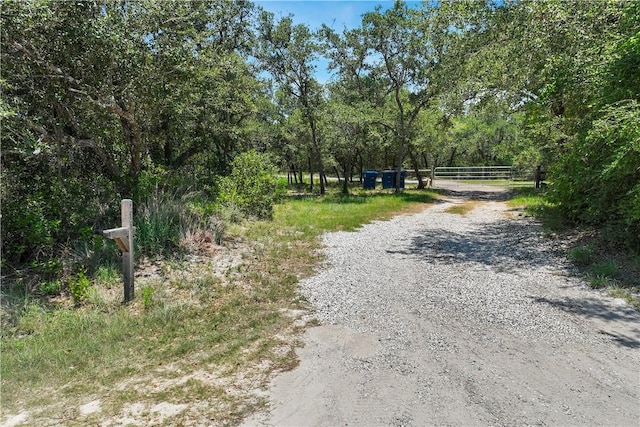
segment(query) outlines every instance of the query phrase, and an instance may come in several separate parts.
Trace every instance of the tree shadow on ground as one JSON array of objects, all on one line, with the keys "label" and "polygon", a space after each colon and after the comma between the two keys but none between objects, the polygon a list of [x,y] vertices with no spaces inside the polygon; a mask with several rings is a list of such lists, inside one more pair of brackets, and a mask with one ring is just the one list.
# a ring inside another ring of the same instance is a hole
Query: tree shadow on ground
[{"label": "tree shadow on ground", "polygon": [[506,201],[512,198],[515,195],[512,191],[500,188],[494,191],[466,190],[460,190],[444,189],[438,190],[443,194],[450,197],[463,198],[471,200],[488,201]]},{"label": "tree shadow on ground", "polygon": [[600,329],[599,333],[609,337],[619,345],[631,348],[640,348],[640,312],[629,306],[625,306],[613,307],[601,300],[594,298],[587,297],[583,298],[574,298],[554,299],[543,297],[539,297],[532,300],[538,303],[542,303],[551,305],[569,313],[575,314],[587,318],[596,319],[611,323],[618,322],[630,323],[634,326],[627,333],[623,333],[616,331],[607,331]]},{"label": "tree shadow on ground", "polygon": [[[552,241],[541,234],[539,225],[535,220],[527,218],[519,221],[505,220],[483,225],[469,230],[456,232],[443,229],[427,229],[412,238],[408,246],[398,250],[388,249],[387,253],[413,257],[435,263],[448,265],[465,263],[482,265],[497,272],[506,272],[524,277],[529,269],[549,267],[563,274],[572,275],[578,273],[568,264],[564,264],[554,251]],[[609,337],[618,345],[630,348],[640,348],[640,312],[627,305],[614,306],[608,301],[592,297],[585,292],[584,298],[569,298],[555,299],[543,297],[533,298],[532,301],[539,304],[548,304],[561,310],[590,319],[597,319],[611,324],[612,330],[599,330],[600,333]],[[620,332],[619,326],[624,324],[624,332]]]},{"label": "tree shadow on ground", "polygon": [[451,264],[463,262],[477,263],[494,268],[499,271],[512,271],[533,266],[558,265],[557,259],[553,256],[551,246],[541,237],[540,228],[533,220],[525,219],[521,221],[505,220],[483,225],[475,229],[458,232],[444,229],[428,229],[413,238],[408,248],[397,250],[388,250],[387,253],[396,253],[408,256],[412,256],[441,263]]}]

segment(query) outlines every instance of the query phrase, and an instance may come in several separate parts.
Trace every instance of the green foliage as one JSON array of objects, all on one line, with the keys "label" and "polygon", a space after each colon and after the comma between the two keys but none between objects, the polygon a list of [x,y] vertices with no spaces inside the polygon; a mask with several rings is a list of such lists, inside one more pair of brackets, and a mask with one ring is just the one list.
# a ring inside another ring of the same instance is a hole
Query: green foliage
[{"label": "green foliage", "polygon": [[277,175],[278,171],[266,155],[253,151],[248,151],[237,156],[232,163],[232,174],[222,180],[219,200],[221,204],[229,206],[236,206],[246,215],[263,219],[272,217],[274,204],[284,195],[285,188]]},{"label": "green foliage", "polygon": [[587,278],[590,287],[594,289],[601,289],[606,287],[611,284],[611,280],[607,275],[588,273]]},{"label": "green foliage", "polygon": [[90,279],[86,275],[86,270],[81,270],[74,276],[68,279],[68,288],[73,300],[75,304],[79,304],[89,297],[89,294],[92,286]]},{"label": "green foliage", "polygon": [[122,280],[121,274],[119,270],[113,266],[100,266],[94,274],[94,278],[96,285],[105,287],[109,288],[119,284]]},{"label": "green foliage", "polygon": [[569,259],[575,264],[579,266],[587,266],[591,263],[593,255],[592,249],[587,247],[577,247],[570,250],[568,254]]},{"label": "green foliage", "polygon": [[264,90],[247,58],[252,37],[253,7],[249,2],[129,2],[121,3],[22,1],[9,0],[1,4],[2,65],[0,113],[2,120],[1,190],[3,218],[2,235],[2,263],[19,268],[32,261],[43,262],[81,241],[93,245],[81,230],[111,228],[117,222],[120,197],[131,197],[137,203],[145,199],[155,184],[173,184],[177,176],[186,176],[197,183],[227,170],[230,157],[244,148],[242,122],[255,114],[254,103],[262,97]]},{"label": "green foliage", "polygon": [[554,177],[552,198],[560,204],[566,215],[575,220],[592,224],[613,224],[622,236],[627,236],[627,243],[637,250],[640,246],[640,171],[637,167],[640,163],[640,109],[637,102],[631,101],[606,107],[601,118],[595,121],[585,137],[572,145],[570,151],[560,159],[554,169]]},{"label": "green foliage", "polygon": [[176,193],[170,193],[157,189],[148,195],[145,201],[137,208],[134,220],[136,228],[135,242],[137,254],[155,257],[176,250],[184,231],[184,221],[188,215],[185,203]]},{"label": "green foliage", "polygon": [[58,279],[58,280],[45,281],[41,282],[38,286],[38,291],[46,295],[51,295],[51,296],[60,294],[62,287],[62,281]]},{"label": "green foliage", "polygon": [[589,271],[593,276],[600,277],[615,278],[619,273],[619,269],[615,261],[611,259],[605,261],[599,262],[590,267]]},{"label": "green foliage", "polygon": [[142,297],[142,301],[144,308],[148,310],[149,309],[154,305],[154,288],[150,286],[146,286],[142,288],[141,293]]}]

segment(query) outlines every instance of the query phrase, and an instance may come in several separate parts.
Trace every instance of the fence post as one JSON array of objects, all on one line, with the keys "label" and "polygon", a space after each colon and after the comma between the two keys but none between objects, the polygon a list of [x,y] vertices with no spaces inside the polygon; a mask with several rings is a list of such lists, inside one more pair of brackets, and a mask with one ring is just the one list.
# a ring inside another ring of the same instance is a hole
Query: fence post
[{"label": "fence post", "polygon": [[123,199],[121,202],[121,214],[122,226],[128,229],[127,244],[129,251],[123,253],[124,292],[125,303],[131,301],[134,297],[134,238],[133,215],[133,205],[131,199]]},{"label": "fence post", "polygon": [[115,241],[122,253],[123,264],[124,288],[124,300],[126,304],[134,298],[134,238],[135,228],[133,225],[133,205],[131,199],[123,199],[121,202],[121,219],[122,227],[102,231],[104,237],[115,240]]}]

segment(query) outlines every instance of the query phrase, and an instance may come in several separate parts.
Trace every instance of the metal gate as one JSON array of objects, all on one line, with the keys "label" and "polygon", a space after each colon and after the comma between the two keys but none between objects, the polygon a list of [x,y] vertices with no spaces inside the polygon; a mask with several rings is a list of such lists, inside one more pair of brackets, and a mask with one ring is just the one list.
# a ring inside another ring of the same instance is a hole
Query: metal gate
[{"label": "metal gate", "polygon": [[493,180],[500,180],[511,181],[512,177],[512,166],[470,166],[468,167],[439,167],[435,168],[434,175],[434,179],[455,180],[468,180],[472,181]]}]

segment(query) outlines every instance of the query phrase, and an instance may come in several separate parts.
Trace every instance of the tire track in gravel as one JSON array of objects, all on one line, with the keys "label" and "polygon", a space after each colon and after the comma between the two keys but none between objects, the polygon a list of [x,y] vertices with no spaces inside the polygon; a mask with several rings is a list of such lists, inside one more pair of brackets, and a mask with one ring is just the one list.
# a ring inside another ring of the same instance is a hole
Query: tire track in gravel
[{"label": "tire track in gravel", "polygon": [[[573,274],[565,260],[554,254],[553,241],[542,236],[535,219],[508,216],[500,193],[475,193],[456,198],[453,192],[443,201],[417,214],[369,224],[354,232],[329,233],[323,237],[327,262],[321,272],[301,283],[301,292],[309,300],[321,325],[307,330],[302,338],[305,345],[298,351],[300,366],[274,378],[267,393],[271,403],[270,412],[254,415],[244,425],[370,426],[375,425],[640,425],[640,314],[621,300],[615,300],[589,288]],[[485,200],[466,216],[445,213],[447,207],[471,198]]]}]

